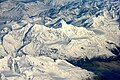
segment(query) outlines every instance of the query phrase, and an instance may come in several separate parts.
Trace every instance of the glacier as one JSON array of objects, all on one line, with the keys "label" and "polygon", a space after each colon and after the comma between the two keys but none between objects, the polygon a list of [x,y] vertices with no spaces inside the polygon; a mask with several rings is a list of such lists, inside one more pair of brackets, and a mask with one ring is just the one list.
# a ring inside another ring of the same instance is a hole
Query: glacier
[{"label": "glacier", "polygon": [[[103,62],[101,63],[96,61],[102,61],[110,59],[110,61],[115,60],[119,60],[120,50],[120,20],[120,0],[0,0],[0,80],[58,80],[111,80],[113,79],[102,79],[99,75],[100,71],[96,74],[93,70],[82,66],[86,65],[90,66],[91,64],[95,66],[91,66],[96,69],[96,65],[102,66],[106,69],[106,65],[111,68],[113,68],[108,64]],[[110,63],[117,66],[119,65],[118,63],[113,61],[113,64],[111,61]],[[116,79],[116,80],[120,79],[119,74]],[[88,62],[85,65],[84,62]]]}]

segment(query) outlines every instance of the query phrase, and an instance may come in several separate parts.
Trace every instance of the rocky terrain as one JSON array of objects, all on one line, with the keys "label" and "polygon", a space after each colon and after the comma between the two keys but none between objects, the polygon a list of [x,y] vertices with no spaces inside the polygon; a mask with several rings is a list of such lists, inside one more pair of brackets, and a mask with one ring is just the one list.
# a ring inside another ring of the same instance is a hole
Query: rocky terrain
[{"label": "rocky terrain", "polygon": [[[107,72],[113,71],[115,72],[111,72],[112,76],[116,75],[118,77],[111,77],[111,79],[120,80],[120,73],[115,71],[120,70],[118,66],[119,66],[120,44],[120,29],[119,31],[120,23],[120,1],[118,0],[114,1],[114,0],[61,0],[0,0],[0,80],[111,80],[106,77],[110,75]],[[106,75],[105,73],[106,69],[107,70]]]}]

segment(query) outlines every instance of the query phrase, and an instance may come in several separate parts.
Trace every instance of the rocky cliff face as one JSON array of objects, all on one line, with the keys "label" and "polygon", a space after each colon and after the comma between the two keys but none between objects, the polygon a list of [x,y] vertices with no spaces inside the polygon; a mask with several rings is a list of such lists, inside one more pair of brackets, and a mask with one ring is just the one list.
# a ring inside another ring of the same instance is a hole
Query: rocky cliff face
[{"label": "rocky cliff face", "polygon": [[[85,80],[89,79],[93,80],[96,75],[92,72],[86,70],[79,67],[79,68],[74,66],[67,61],[75,60],[79,59],[80,60],[91,60],[95,58],[99,58],[103,59],[112,58],[119,56],[119,50],[117,49],[120,45],[119,39],[120,41],[119,21],[120,15],[119,17],[120,5],[119,7],[120,1],[115,1],[101,0],[103,1],[95,0],[61,0],[63,1],[55,0],[15,0],[17,1],[11,0],[7,0],[5,1],[1,1],[0,6],[0,63],[0,79],[5,80],[17,80],[15,79],[24,80]],[[113,53],[112,49],[116,49],[118,53]]]}]

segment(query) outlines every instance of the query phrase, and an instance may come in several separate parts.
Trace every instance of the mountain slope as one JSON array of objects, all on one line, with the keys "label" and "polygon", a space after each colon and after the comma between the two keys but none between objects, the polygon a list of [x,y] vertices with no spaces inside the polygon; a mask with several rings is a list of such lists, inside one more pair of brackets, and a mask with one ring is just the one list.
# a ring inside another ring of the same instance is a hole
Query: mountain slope
[{"label": "mountain slope", "polygon": [[[99,79],[98,75],[92,72],[91,72],[81,68],[85,68],[84,67],[77,65],[83,62],[88,61],[88,63],[93,65],[92,60],[116,59],[119,58],[120,52],[119,48],[120,46],[120,32],[119,28],[120,8],[119,4],[120,4],[119,0],[118,1],[108,0],[14,0],[6,0],[4,1],[0,0],[0,80],[17,80],[15,79],[24,80],[62,80],[93,80],[97,77]],[[94,67],[96,67],[96,63],[95,65]],[[95,70],[90,70],[93,71]]]}]

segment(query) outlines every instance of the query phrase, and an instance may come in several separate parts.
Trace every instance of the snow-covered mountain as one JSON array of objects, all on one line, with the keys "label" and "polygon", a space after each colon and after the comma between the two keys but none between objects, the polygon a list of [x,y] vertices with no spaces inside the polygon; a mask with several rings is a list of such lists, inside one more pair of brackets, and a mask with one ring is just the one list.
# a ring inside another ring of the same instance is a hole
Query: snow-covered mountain
[{"label": "snow-covered mountain", "polygon": [[[95,0],[62,0],[64,1],[58,0],[8,0],[4,2],[3,2],[0,4],[1,8],[0,16],[1,16],[2,21],[8,21],[8,22],[12,20],[17,21],[19,23],[21,23],[21,20],[24,19],[28,21],[33,21],[31,22],[42,24],[48,27],[52,27],[56,28],[61,27],[60,22],[61,19],[63,19],[69,24],[71,24],[75,26],[82,26],[87,27],[89,28],[93,23],[92,17],[96,16],[103,15],[104,10],[110,11],[109,12],[111,17],[115,20],[119,19],[120,12],[119,8],[120,2],[118,1],[113,2],[108,0],[101,0],[103,1]],[[37,17],[37,20],[33,20],[36,19]],[[6,4],[8,5],[5,5]]]},{"label": "snow-covered mountain", "polygon": [[120,0],[0,0],[0,80],[17,80],[15,79],[24,80],[95,80],[95,78],[100,79],[95,73],[86,70],[79,67],[73,66],[71,61],[83,60],[84,61],[88,60],[90,61],[98,58],[102,59],[115,58],[120,55],[119,46],[120,48],[120,29],[119,31],[120,23]]}]

